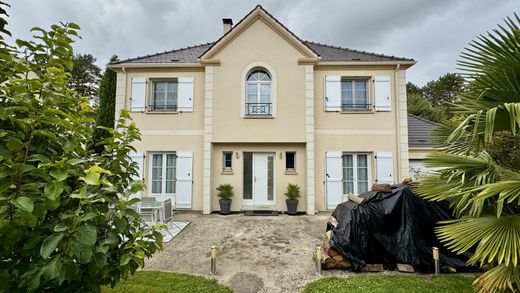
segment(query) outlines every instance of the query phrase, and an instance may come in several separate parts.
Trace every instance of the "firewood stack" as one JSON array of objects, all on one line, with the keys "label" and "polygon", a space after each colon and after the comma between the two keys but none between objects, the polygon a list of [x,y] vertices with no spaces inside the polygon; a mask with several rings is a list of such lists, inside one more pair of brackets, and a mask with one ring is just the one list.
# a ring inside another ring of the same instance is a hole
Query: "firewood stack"
[{"label": "firewood stack", "polygon": [[328,230],[325,234],[322,249],[323,253],[322,268],[325,269],[347,269],[351,267],[351,261],[346,258],[342,254],[332,247],[330,245],[330,240],[332,231]]}]

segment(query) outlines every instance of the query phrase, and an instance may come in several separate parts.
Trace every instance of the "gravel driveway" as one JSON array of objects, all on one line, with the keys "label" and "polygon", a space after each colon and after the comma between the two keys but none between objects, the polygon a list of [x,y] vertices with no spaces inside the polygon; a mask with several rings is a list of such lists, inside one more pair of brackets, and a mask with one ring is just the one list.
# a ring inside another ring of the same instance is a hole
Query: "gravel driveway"
[{"label": "gravel driveway", "polygon": [[[200,213],[176,212],[174,216],[174,221],[187,221],[192,222],[180,234],[164,246],[164,250],[146,262],[145,270],[153,270],[170,271],[209,276],[210,262],[209,255],[210,247],[215,244],[218,248],[217,269],[217,275],[212,276],[238,293],[245,292],[300,292],[306,283],[318,278],[312,256],[317,245],[321,243],[327,220],[331,213],[323,213],[313,216],[291,216],[285,215],[266,217],[237,214],[223,216],[215,214],[209,215],[201,215]],[[337,271],[333,272],[326,271],[323,275],[346,275],[350,273]]]}]

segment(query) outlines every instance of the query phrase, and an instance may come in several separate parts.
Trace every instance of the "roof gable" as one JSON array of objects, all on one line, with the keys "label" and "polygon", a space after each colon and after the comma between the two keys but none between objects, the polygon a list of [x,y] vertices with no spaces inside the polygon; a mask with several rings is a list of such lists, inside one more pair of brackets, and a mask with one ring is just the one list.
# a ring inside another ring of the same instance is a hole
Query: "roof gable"
[{"label": "roof gable", "polygon": [[241,20],[229,31],[218,40],[205,52],[200,56],[200,60],[203,61],[212,58],[249,27],[258,20],[262,21],[307,58],[313,58],[318,59],[319,55],[285,27],[275,18],[259,5]]}]

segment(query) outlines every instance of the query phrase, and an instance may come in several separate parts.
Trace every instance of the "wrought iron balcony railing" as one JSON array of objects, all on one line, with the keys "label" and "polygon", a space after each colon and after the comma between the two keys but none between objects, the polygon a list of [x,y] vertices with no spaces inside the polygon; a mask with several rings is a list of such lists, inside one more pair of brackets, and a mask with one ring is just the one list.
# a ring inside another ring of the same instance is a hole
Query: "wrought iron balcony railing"
[{"label": "wrought iron balcony railing", "polygon": [[355,104],[342,104],[342,111],[365,111],[373,109],[371,104],[361,104],[357,103]]},{"label": "wrought iron balcony railing", "polygon": [[246,113],[245,111],[246,116],[271,116],[272,114],[272,103],[246,103]]},{"label": "wrought iron balcony railing", "polygon": [[147,109],[152,112],[176,112],[177,110],[177,105],[155,105],[151,104],[153,105],[149,105]]}]

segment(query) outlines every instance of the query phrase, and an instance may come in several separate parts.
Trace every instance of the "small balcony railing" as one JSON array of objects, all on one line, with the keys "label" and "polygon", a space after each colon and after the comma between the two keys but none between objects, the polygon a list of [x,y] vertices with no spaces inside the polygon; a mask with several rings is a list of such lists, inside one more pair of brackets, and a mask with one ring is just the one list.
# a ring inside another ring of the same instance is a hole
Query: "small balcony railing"
[{"label": "small balcony railing", "polygon": [[342,111],[367,111],[372,109],[372,105],[370,104],[363,104],[358,103],[354,104],[342,104]]},{"label": "small balcony railing", "polygon": [[272,103],[246,103],[246,113],[245,111],[246,116],[271,116],[272,114]]},{"label": "small balcony railing", "polygon": [[177,105],[155,105],[151,104],[153,105],[149,105],[147,109],[151,112],[176,112],[178,108],[177,109]]}]

